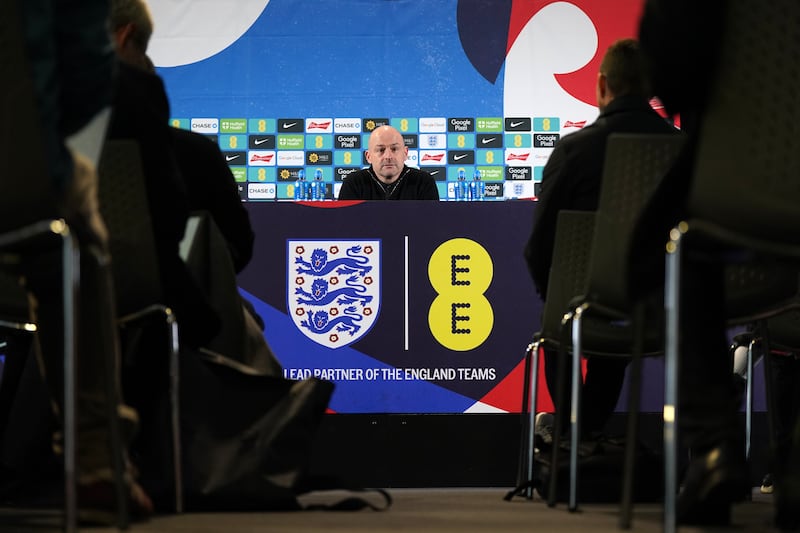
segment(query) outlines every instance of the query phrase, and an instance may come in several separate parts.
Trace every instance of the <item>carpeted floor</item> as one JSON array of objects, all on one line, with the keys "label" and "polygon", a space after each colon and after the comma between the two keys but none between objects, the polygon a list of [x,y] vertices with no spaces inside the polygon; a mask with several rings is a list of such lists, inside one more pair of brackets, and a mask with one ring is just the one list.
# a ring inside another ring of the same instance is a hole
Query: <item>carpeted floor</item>
[{"label": "carpeted floor", "polygon": [[[595,533],[620,531],[617,526],[617,507],[613,505],[584,505],[575,513],[568,513],[564,504],[552,509],[539,499],[531,501],[520,498],[507,502],[502,499],[508,489],[393,489],[390,493],[394,501],[388,510],[380,512],[366,509],[352,512],[313,511],[261,513],[193,513],[157,516],[147,522],[132,525],[130,531],[156,533],[213,533],[282,532],[299,533],[336,532],[375,533],[403,531],[469,533],[534,532],[579,532]],[[753,500],[737,505],[734,510],[733,524],[730,528],[702,529],[682,527],[680,532],[708,531],[763,532],[778,531],[771,527],[772,511],[771,497],[762,495],[754,488]],[[59,530],[61,517],[58,511],[25,510],[0,508],[0,532],[38,532]],[[661,531],[661,506],[656,504],[640,504],[635,507],[632,532]],[[306,496],[303,503],[309,504],[331,499],[331,494]],[[115,529],[93,528],[92,532],[111,532]]]}]

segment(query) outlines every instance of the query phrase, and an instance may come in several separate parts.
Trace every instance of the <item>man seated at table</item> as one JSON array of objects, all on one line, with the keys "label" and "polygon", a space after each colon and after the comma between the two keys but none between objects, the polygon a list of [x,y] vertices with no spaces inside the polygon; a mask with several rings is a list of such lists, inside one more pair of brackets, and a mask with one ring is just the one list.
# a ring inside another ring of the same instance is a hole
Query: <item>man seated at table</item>
[{"label": "man seated at table", "polygon": [[371,166],[349,174],[344,180],[338,196],[338,200],[439,200],[438,190],[434,178],[428,173],[422,170],[406,166],[405,161],[408,155],[408,149],[400,132],[391,126],[385,125],[377,128],[370,135],[366,157]]}]

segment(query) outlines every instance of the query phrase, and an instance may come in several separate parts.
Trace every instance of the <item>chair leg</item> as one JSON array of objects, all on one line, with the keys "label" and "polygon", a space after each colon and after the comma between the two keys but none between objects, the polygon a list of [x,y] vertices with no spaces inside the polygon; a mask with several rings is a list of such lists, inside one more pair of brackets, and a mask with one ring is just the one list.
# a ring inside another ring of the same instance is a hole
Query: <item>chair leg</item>
[{"label": "chair leg", "polygon": [[63,373],[64,387],[63,415],[64,419],[64,530],[69,533],[77,531],[77,494],[76,471],[77,444],[76,437],[76,382],[77,304],[80,274],[80,256],[77,243],[65,224],[60,229],[51,225],[52,230],[60,236],[62,241],[62,279],[63,301],[63,325],[64,369]]},{"label": "chair leg", "polygon": [[570,421],[570,478],[568,511],[573,512],[577,511],[578,455],[580,440],[580,402],[582,385],[581,366],[581,356],[582,352],[581,333],[582,317],[589,307],[584,305],[575,309],[572,319],[572,371]]},{"label": "chair leg", "polygon": [[179,359],[180,353],[178,335],[178,326],[174,315],[171,310],[167,307],[167,325],[169,329],[170,379],[170,393],[173,458],[173,469],[175,496],[175,513],[183,513],[182,451],[181,447],[180,426],[180,382]]},{"label": "chair leg", "polygon": [[528,344],[524,355],[523,382],[522,399],[520,412],[521,414],[521,425],[519,451],[517,475],[516,486],[519,487],[529,481],[531,477],[526,474],[529,466],[526,462],[527,452],[530,440],[529,405],[529,398],[531,378],[530,372],[531,360],[531,351],[533,344]]},{"label": "chair leg", "polygon": [[619,529],[630,529],[632,520],[633,497],[638,429],[639,413],[641,398],[642,361],[644,338],[644,322],[645,318],[644,305],[640,302],[635,306],[632,323],[634,338],[629,377],[629,394],[627,428],[626,433],[624,471],[619,522]]},{"label": "chair leg", "polygon": [[531,365],[528,377],[530,384],[529,388],[528,425],[527,473],[527,479],[530,487],[526,490],[526,498],[533,499],[534,466],[534,449],[535,427],[535,419],[537,403],[538,385],[539,349],[540,345],[539,342],[534,342],[529,349],[531,357]]},{"label": "chair leg", "polygon": [[753,401],[753,381],[752,381],[754,362],[753,355],[754,347],[757,341],[757,337],[753,337],[748,345],[745,382],[746,392],[745,419],[745,459],[749,462],[751,454],[752,436],[752,423]]},{"label": "chair leg", "polygon": [[676,438],[678,375],[679,296],[681,263],[680,230],[672,229],[673,237],[667,246],[665,284],[666,338],[665,361],[665,399],[663,411],[664,437],[664,533],[674,533],[676,529],[677,479],[677,442]]},{"label": "chair leg", "polygon": [[[566,338],[561,338],[559,341],[557,364],[557,384],[556,397],[554,400],[555,414],[555,418],[553,438],[551,455],[550,476],[548,492],[548,506],[553,508],[556,504],[557,478],[559,458],[559,452],[561,441],[561,434],[563,430],[561,419],[558,406],[564,405],[565,397],[565,390],[567,373],[566,362]],[[571,320],[572,316],[570,312],[562,321],[562,327],[561,336],[566,337],[565,324]]]}]

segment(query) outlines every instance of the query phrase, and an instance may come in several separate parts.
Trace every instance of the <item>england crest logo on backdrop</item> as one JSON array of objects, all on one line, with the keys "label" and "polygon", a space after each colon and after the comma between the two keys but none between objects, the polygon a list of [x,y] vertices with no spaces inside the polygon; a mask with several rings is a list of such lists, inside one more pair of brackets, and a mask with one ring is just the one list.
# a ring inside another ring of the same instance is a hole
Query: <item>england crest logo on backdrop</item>
[{"label": "england crest logo on backdrop", "polygon": [[287,240],[287,299],[288,311],[298,329],[318,344],[332,348],[338,348],[352,343],[368,332],[377,318],[380,301],[380,240]]}]

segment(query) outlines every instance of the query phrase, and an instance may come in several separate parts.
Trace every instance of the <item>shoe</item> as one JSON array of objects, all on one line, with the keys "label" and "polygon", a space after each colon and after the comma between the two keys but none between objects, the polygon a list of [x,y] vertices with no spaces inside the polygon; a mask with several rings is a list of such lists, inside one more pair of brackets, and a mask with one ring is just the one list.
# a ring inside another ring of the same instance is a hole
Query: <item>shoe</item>
[{"label": "shoe", "polygon": [[772,477],[771,473],[767,473],[764,477],[761,484],[760,489],[761,494],[772,494],[774,490]]},{"label": "shoe", "polygon": [[682,489],[677,500],[677,523],[688,525],[725,526],[730,524],[731,509],[732,503],[745,500],[749,486],[745,457],[734,445],[720,445],[691,461],[687,470]]},{"label": "shoe", "polygon": [[552,446],[553,440],[553,430],[554,418],[553,414],[545,412],[540,412],[536,414],[534,421],[534,439],[536,447],[548,449]]},{"label": "shoe", "polygon": [[[115,486],[112,481],[101,480],[86,484],[79,484],[77,488],[78,506],[78,518],[80,523],[86,525],[114,525],[117,521]],[[130,522],[137,522],[147,520],[153,513],[154,509],[152,501],[142,487],[134,481],[129,484],[127,507]]]}]

